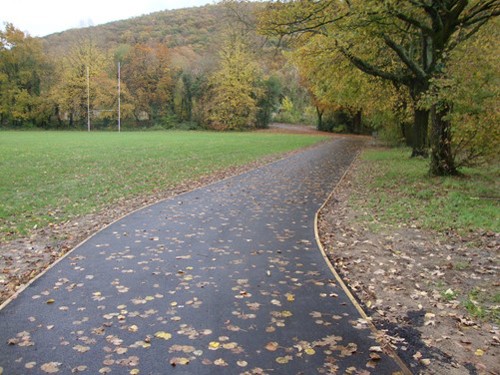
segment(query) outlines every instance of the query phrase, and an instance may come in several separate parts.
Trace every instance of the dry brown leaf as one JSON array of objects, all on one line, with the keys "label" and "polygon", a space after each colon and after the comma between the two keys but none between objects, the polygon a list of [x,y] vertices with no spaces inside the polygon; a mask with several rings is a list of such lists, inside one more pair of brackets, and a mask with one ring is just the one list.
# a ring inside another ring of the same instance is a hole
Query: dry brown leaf
[{"label": "dry brown leaf", "polygon": [[41,366],[41,370],[45,372],[46,373],[55,373],[59,372],[59,366],[62,364],[58,362],[48,362],[50,363],[46,363]]},{"label": "dry brown leaf", "polygon": [[270,351],[276,351],[278,349],[279,345],[277,342],[268,342],[270,343],[266,344],[265,348]]},{"label": "dry brown leaf", "polygon": [[218,359],[213,362],[215,366],[216,365],[219,366],[224,366],[222,367],[228,366],[227,362],[224,361],[224,359],[220,358]]}]

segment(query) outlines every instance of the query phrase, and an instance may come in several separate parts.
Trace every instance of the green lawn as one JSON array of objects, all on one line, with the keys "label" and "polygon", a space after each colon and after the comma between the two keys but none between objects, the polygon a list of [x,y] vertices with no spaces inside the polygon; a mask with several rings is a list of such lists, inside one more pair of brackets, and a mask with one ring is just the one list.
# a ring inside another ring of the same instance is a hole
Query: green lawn
[{"label": "green lawn", "polygon": [[369,213],[375,223],[398,225],[399,223],[414,224],[422,228],[444,232],[450,230],[460,233],[482,230],[500,232],[500,168],[496,165],[462,169],[463,177],[431,177],[427,175],[429,161],[417,158],[410,159],[410,149],[401,149],[379,150],[366,150],[362,156],[367,168],[360,181],[355,182],[369,188],[370,194],[368,201],[355,196],[351,197],[353,203]]},{"label": "green lawn", "polygon": [[123,197],[129,197],[172,188],[180,183],[232,166],[242,165],[268,155],[282,153],[313,144],[324,138],[315,136],[256,133],[222,133],[200,132],[132,132],[117,133],[97,132],[93,133],[79,132],[7,132],[0,132],[0,237],[24,235],[35,226],[40,227],[59,222],[100,209]]}]

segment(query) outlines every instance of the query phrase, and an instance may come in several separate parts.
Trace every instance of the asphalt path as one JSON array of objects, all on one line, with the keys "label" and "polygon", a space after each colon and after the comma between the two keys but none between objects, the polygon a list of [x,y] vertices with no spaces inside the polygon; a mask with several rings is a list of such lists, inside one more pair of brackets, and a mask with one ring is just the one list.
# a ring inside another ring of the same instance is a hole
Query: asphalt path
[{"label": "asphalt path", "polygon": [[0,311],[0,367],[5,375],[54,373],[117,374],[394,374],[401,370],[393,359],[377,350],[374,334],[338,284],[315,242],[314,219],[316,213],[355,156],[364,141],[346,138],[332,140],[285,159],[255,170],[170,199],[133,213],[104,229],[79,246],[21,293]]}]

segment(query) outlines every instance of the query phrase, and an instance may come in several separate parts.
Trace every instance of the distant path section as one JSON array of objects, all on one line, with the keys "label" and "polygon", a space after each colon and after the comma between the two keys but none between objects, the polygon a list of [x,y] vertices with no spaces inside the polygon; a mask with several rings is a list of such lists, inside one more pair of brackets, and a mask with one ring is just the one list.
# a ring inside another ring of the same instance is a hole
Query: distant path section
[{"label": "distant path section", "polygon": [[355,138],[334,139],[285,159],[255,170],[176,197],[138,211],[111,225],[83,243],[32,284],[0,312],[0,366],[5,374],[83,373],[96,374],[393,374],[401,370],[393,359],[380,351],[371,331],[336,281],[315,242],[314,215],[362,146],[363,141]]},{"label": "distant path section", "polygon": [[315,126],[299,124],[275,123],[271,123],[268,129],[262,130],[265,132],[289,133],[298,134],[316,134],[333,136],[333,133],[324,132],[322,131],[318,131]]}]

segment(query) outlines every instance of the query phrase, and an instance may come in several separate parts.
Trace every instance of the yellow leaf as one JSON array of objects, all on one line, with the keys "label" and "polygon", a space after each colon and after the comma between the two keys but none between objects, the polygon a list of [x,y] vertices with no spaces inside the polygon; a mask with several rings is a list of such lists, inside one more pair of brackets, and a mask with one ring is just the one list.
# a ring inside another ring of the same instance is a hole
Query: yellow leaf
[{"label": "yellow leaf", "polygon": [[282,317],[291,317],[293,314],[289,311],[286,310],[281,312]]},{"label": "yellow leaf", "polygon": [[220,344],[219,342],[213,341],[209,343],[209,349],[212,350],[217,350],[219,348]]},{"label": "yellow leaf", "polygon": [[162,331],[160,331],[155,333],[155,337],[166,340],[168,340],[172,338],[172,335],[169,333]]},{"label": "yellow leaf", "polygon": [[295,296],[292,294],[288,293],[286,294],[287,300],[288,302],[292,302],[295,301]]},{"label": "yellow leaf", "polygon": [[278,357],[276,358],[276,362],[280,364],[286,364],[293,359],[291,356],[287,356],[283,357]]},{"label": "yellow leaf", "polygon": [[227,343],[223,344],[223,348],[225,349],[232,350],[230,349],[234,349],[236,348],[238,344],[234,342],[229,342],[231,343]]},{"label": "yellow leaf", "polygon": [[138,326],[136,325],[132,325],[127,329],[131,332],[137,332],[138,330]]},{"label": "yellow leaf", "polygon": [[45,302],[48,304],[52,304],[56,301],[54,299],[50,299]]},{"label": "yellow leaf", "polygon": [[314,349],[310,348],[306,348],[308,349],[305,349],[305,353],[309,355],[314,355],[316,353]]},{"label": "yellow leaf", "polygon": [[133,369],[130,371],[130,375],[138,375],[140,372],[140,370],[138,369]]},{"label": "yellow leaf", "polygon": [[477,349],[474,354],[477,356],[482,356],[484,355],[484,351],[481,349]]}]

